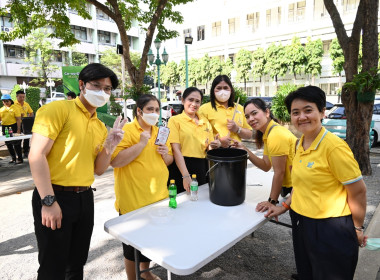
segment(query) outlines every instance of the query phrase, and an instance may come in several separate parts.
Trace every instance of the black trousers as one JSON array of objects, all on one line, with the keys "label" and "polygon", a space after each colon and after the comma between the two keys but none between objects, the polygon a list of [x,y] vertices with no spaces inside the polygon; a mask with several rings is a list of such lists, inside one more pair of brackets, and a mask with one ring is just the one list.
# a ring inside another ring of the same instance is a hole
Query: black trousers
[{"label": "black trousers", "polygon": [[[21,161],[23,160],[21,146],[21,141],[23,140],[13,140],[9,141],[5,141],[5,143],[10,154],[13,160],[16,160],[16,156],[17,154],[17,159]],[[12,127],[13,133],[16,133],[17,131],[17,123],[10,125],[2,125],[2,132],[4,136],[5,134],[5,128],[7,128]],[[13,138],[8,138],[11,139]]]},{"label": "black trousers", "polygon": [[93,192],[91,188],[89,190],[81,193],[72,192],[56,191],[55,195],[62,211],[62,224],[60,229],[52,230],[42,225],[41,216],[41,199],[37,190],[34,190],[32,201],[35,231],[39,251],[38,258],[40,266],[38,270],[38,279],[56,280],[65,279],[83,279],[83,268],[87,260],[94,223],[94,207]]},{"label": "black trousers", "polygon": [[[208,164],[206,159],[204,158],[198,158],[184,157],[185,163],[190,175],[195,174],[197,175],[197,180],[199,185],[203,184],[208,183],[208,178],[206,178],[206,174],[208,170]],[[175,162],[174,160],[173,162],[169,167],[168,165],[169,175],[168,184],[166,185],[170,185],[169,184],[170,179],[174,179],[177,187],[177,193],[180,193],[185,191],[184,187],[183,186],[183,182],[182,175]]]},{"label": "black trousers", "polygon": [[333,218],[321,219],[313,219],[300,215],[292,210],[290,210],[290,215],[292,223],[293,229],[292,229],[295,258],[298,275],[300,280],[327,280],[331,279],[338,280],[352,280],[354,275],[358,259],[358,252],[359,246],[351,215]]}]

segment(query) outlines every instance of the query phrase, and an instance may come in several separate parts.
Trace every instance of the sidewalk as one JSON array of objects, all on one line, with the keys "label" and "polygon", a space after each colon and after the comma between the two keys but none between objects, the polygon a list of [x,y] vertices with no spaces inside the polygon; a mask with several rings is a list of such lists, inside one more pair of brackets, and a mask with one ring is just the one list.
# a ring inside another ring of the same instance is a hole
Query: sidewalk
[{"label": "sidewalk", "polygon": [[[2,229],[0,233],[0,279],[35,279],[38,266],[37,257],[37,249],[33,227],[33,221],[30,204],[32,191],[34,187],[27,160],[22,165],[8,165],[9,157],[0,157],[0,197]],[[290,229],[269,223],[256,232],[254,237],[248,236],[226,252],[192,275],[186,276],[171,275],[173,280],[197,280],[201,279],[222,280],[255,280],[290,279],[290,275],[295,272],[295,268]],[[118,215],[113,207],[114,200],[113,179],[112,167],[105,174],[96,178],[94,185],[97,189],[95,193],[95,222],[88,262],[85,267],[85,279],[126,279],[123,266],[121,244],[104,231],[104,222]],[[365,234],[372,238],[380,238],[380,147],[376,147],[371,154],[371,163],[373,170],[373,175],[364,177],[367,187],[367,211],[365,224],[366,228]],[[378,273],[380,265],[380,251],[370,251],[363,247],[360,251],[355,280],[380,280]],[[156,274],[166,280],[166,271],[160,267]],[[284,214],[280,221],[289,222],[289,218]],[[23,263],[23,269],[20,269],[20,263]]]}]

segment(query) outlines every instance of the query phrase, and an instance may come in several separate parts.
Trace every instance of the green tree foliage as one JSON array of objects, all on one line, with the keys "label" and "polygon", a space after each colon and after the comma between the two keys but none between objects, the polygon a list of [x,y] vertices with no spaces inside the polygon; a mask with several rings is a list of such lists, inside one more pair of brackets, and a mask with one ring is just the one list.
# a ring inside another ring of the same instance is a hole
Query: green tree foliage
[{"label": "green tree foliage", "polygon": [[340,76],[341,76],[343,69],[345,59],[344,58],[343,51],[337,39],[336,38],[332,40],[329,51],[330,53],[330,58],[332,59],[333,73],[333,74],[337,74]]},{"label": "green tree foliage", "polygon": [[[181,13],[175,10],[175,6],[194,1],[192,0],[158,0],[154,1],[118,0],[97,1],[95,0],[31,0],[29,1],[9,1],[4,7],[0,9],[0,15],[6,15],[10,14],[14,27],[13,31],[9,32],[0,32],[0,40],[7,42],[27,36],[32,30],[48,26],[54,28],[54,33],[49,33],[49,37],[63,39],[60,43],[60,47],[73,45],[80,42],[71,31],[68,9],[76,11],[78,15],[84,19],[91,19],[87,6],[88,3],[93,5],[111,18],[116,23],[123,47],[123,56],[128,73],[132,83],[138,90],[143,86],[143,82],[147,66],[147,56],[149,49],[152,44],[154,34],[158,33],[158,36],[161,41],[177,37],[179,35],[177,31],[166,29],[168,21],[178,24],[184,22]],[[145,42],[141,56],[141,62],[139,68],[133,65],[129,49],[128,31],[132,26],[136,21],[141,29],[146,32]]]},{"label": "green tree foliage", "polygon": [[282,123],[289,123],[290,121],[290,116],[285,105],[284,101],[286,97],[290,92],[294,91],[299,87],[290,83],[279,86],[279,87],[275,95],[272,100],[271,110],[274,116]]},{"label": "green tree foliage", "polygon": [[210,61],[210,73],[211,79],[209,80],[213,80],[216,76],[221,75],[221,74],[223,70],[223,64],[224,64],[220,59],[219,57],[212,57]]},{"label": "green tree foliage", "polygon": [[301,74],[304,68],[307,61],[306,59],[305,52],[305,48],[301,45],[300,40],[298,37],[293,37],[291,44],[285,47],[285,52],[286,56],[285,58],[287,66],[288,64],[289,71],[294,77],[294,81],[296,78],[296,74]]},{"label": "green tree foliage", "polygon": [[286,58],[285,52],[285,48],[281,45],[277,45],[273,42],[268,48],[265,53],[265,58],[266,62],[265,67],[265,73],[269,74],[271,78],[275,79],[276,85],[277,85],[278,76],[283,76],[286,74],[287,70],[287,66],[285,56]]},{"label": "green tree foliage", "polygon": [[71,65],[76,66],[83,66],[89,64],[87,56],[83,53],[77,52],[72,52]]},{"label": "green tree foliage", "polygon": [[247,99],[247,93],[240,88],[236,87],[234,87],[235,96],[235,100],[233,101],[237,102],[238,98],[240,98],[239,100],[239,104],[244,105],[246,103]]},{"label": "green tree foliage", "polygon": [[26,102],[28,102],[34,112],[35,112],[39,109],[40,95],[40,88],[36,87],[28,87],[30,88],[26,89]]},{"label": "green tree foliage", "polygon": [[244,49],[240,49],[237,54],[236,56],[235,69],[237,73],[237,81],[243,81],[244,83],[244,88],[246,91],[246,83],[249,78],[249,75],[251,71],[252,67],[252,53],[249,51]]},{"label": "green tree foliage", "polygon": [[305,73],[311,75],[313,80],[312,84],[314,84],[314,77],[321,74],[322,66],[321,64],[323,56],[323,43],[321,39],[319,39],[312,41],[310,37],[307,38],[307,43],[305,47],[305,52],[307,63],[306,61]]},{"label": "green tree foliage", "polygon": [[122,114],[123,107],[118,103],[115,100],[115,96],[112,94],[111,93],[110,100],[110,114],[116,116],[118,116]]},{"label": "green tree foliage", "polygon": [[167,86],[174,86],[178,84],[179,82],[179,74],[177,69],[177,65],[175,62],[171,61],[172,62],[167,63],[167,65],[163,67],[162,66],[162,70],[161,81]]},{"label": "green tree foliage", "polygon": [[202,76],[199,70],[199,60],[194,58],[193,58],[188,61],[188,72],[189,70],[188,76],[189,82],[189,86],[193,86],[196,87],[199,82],[200,84],[202,77]]},{"label": "green tree foliage", "polygon": [[58,65],[54,64],[54,53],[55,55],[54,45],[52,41],[49,37],[47,29],[42,28],[34,30],[25,38],[25,42],[24,46],[26,51],[26,56],[23,60],[29,65],[23,68],[26,72],[30,72],[35,73],[41,78],[34,79],[33,82],[43,82],[47,80],[47,78],[52,76],[52,74],[60,68]]},{"label": "green tree foliage", "polygon": [[234,68],[234,66],[231,60],[232,59],[227,58],[222,65],[222,69],[223,69],[221,74],[223,75],[227,75],[230,79],[231,77],[231,73]]},{"label": "green tree foliage", "polygon": [[198,61],[199,67],[198,71],[199,73],[200,81],[201,83],[206,85],[206,90],[207,88],[207,86],[210,80],[213,78],[211,70],[212,69],[211,60],[211,56],[210,58],[208,54],[206,54]]},{"label": "green tree foliage", "polygon": [[260,83],[262,77],[265,73],[265,66],[266,62],[265,57],[265,50],[262,48],[260,47],[252,53],[252,63],[253,61],[252,68],[252,73],[254,77],[259,77],[260,79]]}]

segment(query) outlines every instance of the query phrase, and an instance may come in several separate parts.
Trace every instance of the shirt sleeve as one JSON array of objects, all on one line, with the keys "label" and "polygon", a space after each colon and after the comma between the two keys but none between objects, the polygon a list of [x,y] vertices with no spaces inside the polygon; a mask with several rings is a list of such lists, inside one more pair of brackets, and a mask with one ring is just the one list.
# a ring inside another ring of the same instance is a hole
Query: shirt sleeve
[{"label": "shirt sleeve", "polygon": [[276,129],[274,126],[270,133],[267,140],[267,151],[270,156],[280,156],[289,155],[289,151],[290,151],[289,147],[290,143],[288,138],[282,133],[280,129]]},{"label": "shirt sleeve", "polygon": [[32,130],[32,132],[37,133],[41,135],[49,138],[55,140],[61,131],[68,117],[68,111],[66,106],[61,102],[52,102],[41,107],[36,115],[36,116]]}]

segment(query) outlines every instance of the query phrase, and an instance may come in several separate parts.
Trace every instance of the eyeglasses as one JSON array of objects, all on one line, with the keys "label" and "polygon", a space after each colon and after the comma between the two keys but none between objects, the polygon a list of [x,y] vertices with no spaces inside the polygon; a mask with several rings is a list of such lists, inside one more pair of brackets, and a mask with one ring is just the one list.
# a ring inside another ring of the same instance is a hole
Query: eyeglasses
[{"label": "eyeglasses", "polygon": [[88,82],[94,89],[95,90],[99,91],[102,90],[106,93],[109,94],[111,94],[112,88],[112,87],[107,86],[103,88],[102,89],[101,85],[92,83],[93,82]]}]

